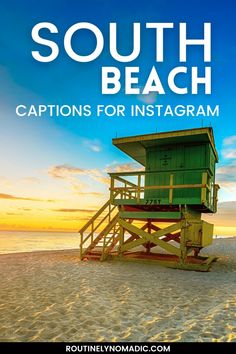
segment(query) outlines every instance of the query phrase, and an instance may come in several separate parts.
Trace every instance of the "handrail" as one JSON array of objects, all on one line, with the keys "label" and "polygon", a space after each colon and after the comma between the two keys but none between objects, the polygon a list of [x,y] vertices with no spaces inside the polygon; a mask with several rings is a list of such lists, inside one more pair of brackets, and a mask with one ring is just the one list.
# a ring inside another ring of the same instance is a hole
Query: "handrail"
[{"label": "handrail", "polygon": [[[102,223],[108,218],[110,213],[112,213],[113,210],[116,209],[116,206],[112,206],[114,207],[110,208],[109,212],[103,217],[95,227],[93,227],[93,230],[88,234],[84,240],[84,244],[87,241],[92,234],[93,233],[97,230]],[[95,221],[95,219],[93,219],[93,221],[91,223]]]},{"label": "handrail", "polygon": [[[204,169],[200,168],[196,169],[195,168],[189,169],[184,169],[185,168],[181,169],[169,170],[161,170],[163,171],[157,170],[152,171],[144,170],[135,171],[127,172],[112,172],[108,173],[110,177],[112,177],[119,176],[117,177],[124,176],[134,176],[152,174],[159,174],[168,173],[185,172],[183,173],[190,172],[200,172]],[[210,170],[209,168],[205,168],[204,171],[205,171],[209,174],[207,175],[211,175]]]},{"label": "handrail", "polygon": [[[108,200],[83,227],[79,230],[80,238],[80,257],[82,260],[83,254],[83,245],[89,240],[90,245],[93,244],[94,240],[95,233],[98,229],[98,228],[102,226],[103,227],[103,231],[101,231],[99,235],[103,232],[106,232],[107,229],[109,229],[109,225],[112,224],[113,221],[117,214],[114,217],[114,212],[117,207],[116,205],[112,205],[110,200]],[[87,231],[89,231],[89,233],[85,235],[83,234]],[[113,193],[116,197],[117,193],[117,192]]]},{"label": "handrail", "polygon": [[86,239],[83,239],[83,234],[81,234],[80,254],[80,259],[82,259],[85,254],[89,251],[96,246],[103,236],[105,238],[112,228],[114,228],[115,224],[117,223],[118,213],[118,211],[115,216],[111,219],[109,223],[107,223],[104,229],[97,235],[95,239],[94,240],[91,236],[91,241],[89,246],[83,251],[83,245],[86,241]]},{"label": "handrail", "polygon": [[79,233],[83,232],[92,224],[93,220],[97,218],[108,206],[110,202],[110,200],[108,200],[98,211],[79,231]]},{"label": "handrail", "polygon": [[[111,178],[110,195],[111,200],[113,203],[115,199],[121,200],[125,200],[134,199],[138,202],[145,199],[144,191],[157,190],[168,190],[169,194],[168,198],[171,205],[174,198],[173,191],[179,189],[201,189],[201,203],[206,204],[215,210],[216,204],[216,197],[213,197],[213,194],[216,194],[216,187],[209,184],[211,175],[208,169],[204,170],[200,169],[197,169],[193,171],[201,171],[201,180],[197,183],[175,184],[175,176],[176,170],[169,173],[166,171],[143,171],[114,173],[110,174]],[[169,175],[169,183],[165,185],[145,185],[145,176],[150,173],[158,175],[162,175],[165,172]],[[120,176],[120,175],[128,177],[136,177],[137,184],[131,182]],[[117,186],[116,180],[118,182],[122,182],[124,186]],[[144,176],[144,179],[141,179],[141,176]],[[190,170],[186,170],[183,172],[187,172]]]},{"label": "handrail", "polygon": [[113,233],[111,237],[109,238],[106,237],[110,234],[105,235],[103,241],[103,247],[102,251],[101,260],[105,260],[107,255],[109,252],[111,247],[113,247],[118,241],[119,240],[118,237],[120,231],[120,227],[119,223],[117,227],[116,223],[113,227]]},{"label": "handrail", "polygon": [[121,176],[116,176],[116,178],[115,179],[119,181],[134,187],[138,186],[137,185],[120,177]]},{"label": "handrail", "polygon": [[[205,188],[209,189],[209,186],[206,184],[182,184],[184,185],[178,184],[180,185],[170,185],[152,186],[141,186],[140,189],[141,192],[145,190],[162,189],[166,189],[191,188]],[[137,184],[136,188],[132,187],[118,187],[110,188],[110,190],[122,190],[135,191],[138,189],[138,185]]]}]

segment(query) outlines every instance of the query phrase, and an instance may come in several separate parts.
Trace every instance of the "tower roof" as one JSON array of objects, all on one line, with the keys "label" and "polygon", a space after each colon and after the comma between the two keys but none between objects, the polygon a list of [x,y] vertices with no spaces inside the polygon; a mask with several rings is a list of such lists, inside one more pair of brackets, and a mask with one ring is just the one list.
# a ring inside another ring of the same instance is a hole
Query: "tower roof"
[{"label": "tower roof", "polygon": [[150,147],[165,145],[174,144],[179,144],[201,142],[209,142],[211,145],[217,161],[218,161],[218,155],[215,146],[214,137],[212,128],[209,127],[205,128],[199,128],[166,132],[133,136],[112,139],[112,144],[141,164],[145,166],[146,162],[146,149]]}]

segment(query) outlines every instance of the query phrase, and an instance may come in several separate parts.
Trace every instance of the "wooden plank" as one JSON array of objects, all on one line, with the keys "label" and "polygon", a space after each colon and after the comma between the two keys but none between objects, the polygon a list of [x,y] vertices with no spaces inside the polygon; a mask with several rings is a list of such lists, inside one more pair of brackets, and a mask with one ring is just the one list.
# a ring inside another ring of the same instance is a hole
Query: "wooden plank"
[{"label": "wooden plank", "polygon": [[[109,173],[108,172],[109,176],[114,177],[119,176],[117,177],[124,176],[136,176],[140,174],[141,175],[147,175],[152,174],[159,175],[163,174],[163,171],[158,171],[154,170],[156,171],[141,171],[123,172],[113,172]],[[202,172],[203,169],[201,168],[186,168],[184,171],[187,172]],[[166,168],[165,173],[173,173],[173,170],[174,169],[167,169]],[[178,169],[178,168],[174,170],[174,172],[183,172],[183,171],[183,169]],[[209,175],[208,169],[210,168],[206,167],[206,171]]]},{"label": "wooden plank", "polygon": [[110,203],[113,203],[114,202],[115,194],[113,191],[114,189],[114,179],[115,178],[111,177],[110,190]]},{"label": "wooden plank", "polygon": [[129,230],[134,233],[140,236],[142,238],[141,239],[133,241],[129,243],[123,245],[122,249],[120,250],[125,251],[143,244],[147,242],[148,241],[150,241],[171,253],[180,256],[180,250],[176,247],[165,242],[166,241],[159,240],[159,237],[179,229],[181,226],[182,222],[179,222],[164,229],[162,229],[152,234],[150,234],[142,230],[135,226],[130,224],[123,220],[119,220],[120,225],[122,226],[129,231]]},{"label": "wooden plank", "polygon": [[81,228],[79,232],[80,232],[80,233],[85,231],[96,218],[109,206],[110,202],[110,200],[108,200],[98,211],[85,225]]},{"label": "wooden plank", "polygon": [[[85,231],[95,220],[96,219],[100,216],[103,211],[105,211],[105,210],[108,206],[109,208],[110,200],[108,200],[88,222],[80,229],[80,233]],[[94,227],[93,231],[97,231],[96,230],[103,222],[109,215],[109,212],[107,212],[107,213],[99,223]],[[115,204],[111,209],[110,212],[111,213],[115,210],[116,206]]]},{"label": "wooden plank", "polygon": [[[195,188],[206,188],[206,183],[204,184],[180,184],[171,186],[169,185],[164,185],[156,186],[158,185],[150,186],[144,186],[140,187],[140,192],[142,192],[146,190],[150,190],[169,189],[176,189]],[[138,189],[137,185],[136,187],[115,187],[111,190],[118,191],[134,191],[138,190]]]},{"label": "wooden plank", "polygon": [[155,231],[157,231],[161,229],[161,228],[153,224],[151,224],[151,229]]},{"label": "wooden plank", "polygon": [[120,249],[122,253],[123,252],[133,248],[144,244],[145,242],[146,244],[146,240],[142,238],[138,238],[140,239],[127,243],[123,244]]},{"label": "wooden plank", "polygon": [[[122,261],[131,262],[137,262],[154,264],[158,264],[166,267],[178,269],[189,270],[201,271],[204,272],[209,270],[211,263],[209,264],[202,262],[204,263],[191,263],[189,262],[185,263],[181,263],[175,260],[171,261],[157,259],[139,258],[133,257],[127,258],[129,257],[124,257],[123,256]],[[120,261],[119,257],[113,256],[112,259],[116,261]]]},{"label": "wooden plank", "polygon": [[180,232],[175,233],[177,234],[172,234],[170,233],[165,235],[165,236],[162,240],[166,242],[170,241],[171,240],[175,240],[173,241],[179,242],[180,234]]},{"label": "wooden plank", "polygon": [[82,256],[86,255],[86,253],[93,249],[103,237],[105,237],[114,226],[117,223],[118,219],[118,213],[111,221],[97,236],[94,240],[84,251],[82,255]]},{"label": "wooden plank", "polygon": [[169,226],[163,229],[161,229],[157,231],[152,234],[149,233],[129,223],[122,219],[119,219],[119,224],[129,231],[143,238],[147,241],[153,241],[154,237],[155,239],[178,230],[181,229],[182,223],[182,221],[179,222]]},{"label": "wooden plank", "polygon": [[159,212],[155,211],[151,212],[141,212],[143,211],[136,212],[132,212],[126,211],[124,212],[120,212],[119,216],[122,218],[127,219],[125,218],[144,219],[174,219],[179,220],[181,217],[181,213],[179,212]]},{"label": "wooden plank", "polygon": [[134,240],[139,239],[139,236],[134,234],[133,234],[123,243],[126,244]]},{"label": "wooden plank", "polygon": [[141,237],[146,241],[150,240],[146,238],[150,235],[150,234],[143,230],[129,223],[122,219],[119,219],[119,224],[123,227],[128,231],[130,231],[135,234],[136,234],[140,237]]},{"label": "wooden plank", "polygon": [[154,243],[164,249],[172,254],[174,254],[180,257],[181,251],[176,247],[168,243],[157,238],[153,238],[152,241]]},{"label": "wooden plank", "polygon": [[153,237],[158,238],[167,234],[171,233],[180,229],[181,229],[182,223],[182,221],[179,222],[174,224],[167,227],[163,229],[161,229],[157,231],[150,235]]},{"label": "wooden plank", "polygon": [[[127,243],[139,238],[139,236],[134,233],[130,231],[128,232],[132,235],[123,243]],[[144,224],[141,228],[143,230],[144,230],[148,227],[149,223],[148,222]]]},{"label": "wooden plank", "polygon": [[172,204],[173,200],[173,187],[172,189],[173,185],[173,174],[171,174],[170,177],[170,182],[169,197],[169,203]]}]

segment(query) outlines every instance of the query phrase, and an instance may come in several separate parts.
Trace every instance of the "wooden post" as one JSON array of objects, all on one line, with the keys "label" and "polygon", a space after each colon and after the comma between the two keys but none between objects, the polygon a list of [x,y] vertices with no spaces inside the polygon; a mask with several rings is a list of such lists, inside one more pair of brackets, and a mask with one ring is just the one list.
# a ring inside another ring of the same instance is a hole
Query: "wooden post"
[{"label": "wooden post", "polygon": [[110,224],[111,218],[111,204],[109,204],[108,209],[108,221]]},{"label": "wooden post", "polygon": [[120,225],[119,238],[119,248],[118,252],[120,257],[123,257],[123,251],[122,253],[121,248],[124,243],[124,230],[123,226]]},{"label": "wooden post", "polygon": [[137,199],[138,204],[140,201],[140,197],[141,183],[141,176],[139,173],[138,178],[138,184]]},{"label": "wooden post", "polygon": [[110,200],[112,204],[114,201],[114,189],[113,191],[114,187],[114,178],[112,175],[111,179],[110,190]]},{"label": "wooden post", "polygon": [[[146,245],[146,253],[149,254],[150,254],[150,247],[151,249],[150,245],[150,241],[148,241]],[[148,220],[148,233],[152,234],[151,233],[152,227],[151,222],[152,221]]]},{"label": "wooden post", "polygon": [[186,219],[184,219],[181,226],[180,243],[180,252],[181,250],[180,258],[180,262],[181,264],[185,263],[186,255],[187,255],[186,240],[186,236],[188,224]]},{"label": "wooden post", "polygon": [[91,244],[93,242],[94,236],[94,221],[93,219],[91,226]]},{"label": "wooden post", "polygon": [[201,196],[201,201],[202,203],[206,203],[206,194],[207,186],[206,188],[207,182],[207,172],[203,172],[202,175],[202,181]]},{"label": "wooden post", "polygon": [[83,233],[80,233],[80,260],[82,260],[83,252]]},{"label": "wooden post", "polygon": [[172,204],[173,200],[173,174],[170,174],[170,182],[169,197],[169,204]]},{"label": "wooden post", "polygon": [[218,191],[220,188],[218,184],[214,184],[213,189],[213,209],[215,213],[217,210],[218,195]]}]

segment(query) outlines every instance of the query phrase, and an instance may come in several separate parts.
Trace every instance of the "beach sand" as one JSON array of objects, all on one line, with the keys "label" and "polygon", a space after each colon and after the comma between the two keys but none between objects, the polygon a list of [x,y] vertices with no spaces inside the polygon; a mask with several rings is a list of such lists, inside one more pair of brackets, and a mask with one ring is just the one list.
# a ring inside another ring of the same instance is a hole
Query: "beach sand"
[{"label": "beach sand", "polygon": [[34,252],[30,253],[6,254],[0,256],[0,341],[236,341],[236,238],[215,239],[213,245],[205,249],[203,253],[214,254],[220,257],[217,262],[213,263],[211,271],[205,273],[164,268],[159,265],[124,262],[114,262],[78,261],[78,250]]}]

